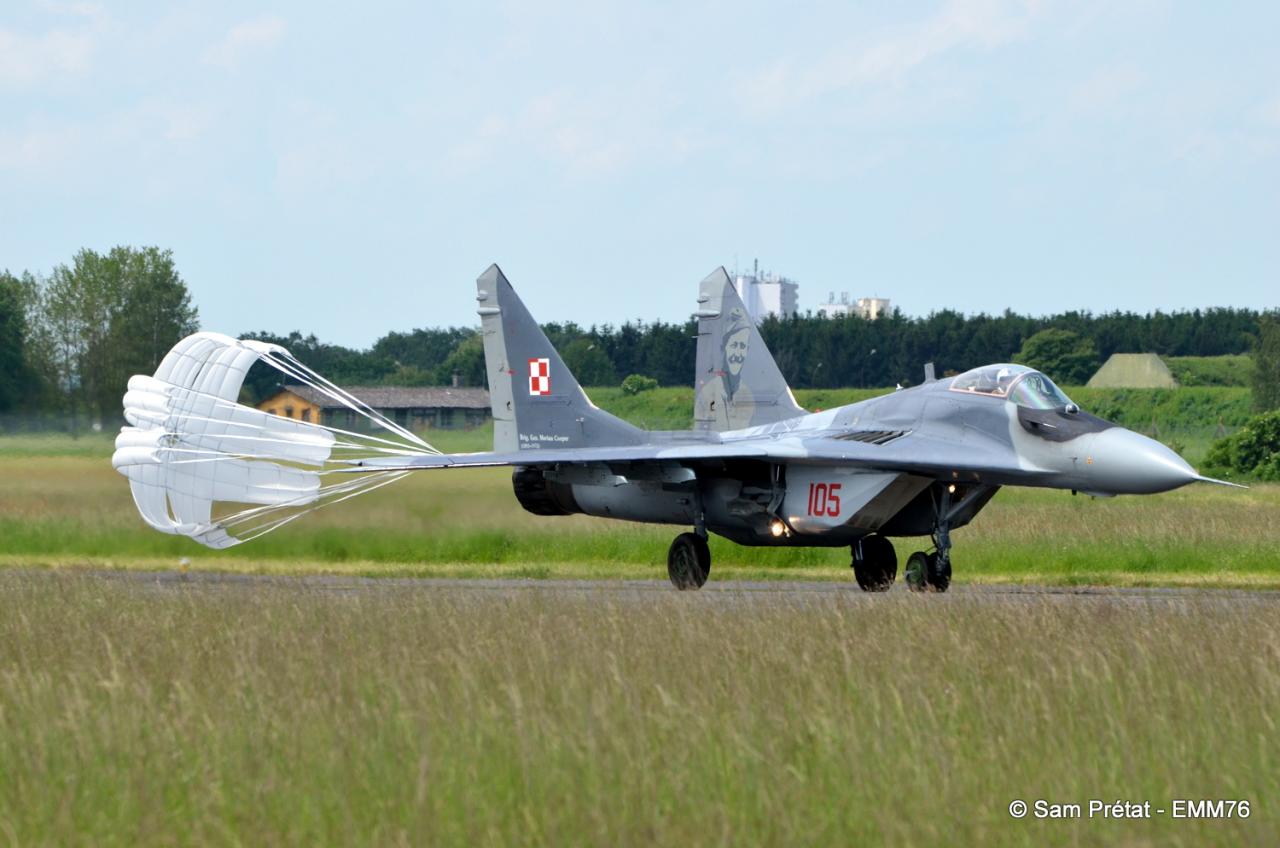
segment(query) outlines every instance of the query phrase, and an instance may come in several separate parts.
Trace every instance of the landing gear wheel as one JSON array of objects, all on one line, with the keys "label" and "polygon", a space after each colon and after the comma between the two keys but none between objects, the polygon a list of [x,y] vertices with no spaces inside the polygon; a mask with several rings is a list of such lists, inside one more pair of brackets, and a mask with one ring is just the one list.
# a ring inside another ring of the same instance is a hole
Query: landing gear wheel
[{"label": "landing gear wheel", "polygon": [[936,592],[944,592],[948,589],[951,578],[951,569],[949,558],[943,561],[936,552],[927,554],[923,552],[915,552],[908,559],[905,571],[905,577],[910,589],[917,592],[931,591]]},{"label": "landing gear wheel", "polygon": [[694,533],[681,533],[671,544],[668,555],[668,574],[673,585],[680,590],[699,590],[707,581],[711,565],[711,557],[706,539]]},{"label": "landing gear wheel", "polygon": [[943,560],[936,551],[928,555],[928,582],[931,589],[936,592],[945,592],[949,587],[952,573],[949,557]]},{"label": "landing gear wheel", "polygon": [[891,588],[897,576],[898,566],[896,553],[890,540],[880,535],[869,535],[852,544],[853,557],[851,565],[858,585],[864,592],[883,592]]},{"label": "landing gear wheel", "polygon": [[929,556],[923,552],[913,552],[908,559],[905,568],[905,579],[910,590],[914,592],[923,592],[928,588]]}]

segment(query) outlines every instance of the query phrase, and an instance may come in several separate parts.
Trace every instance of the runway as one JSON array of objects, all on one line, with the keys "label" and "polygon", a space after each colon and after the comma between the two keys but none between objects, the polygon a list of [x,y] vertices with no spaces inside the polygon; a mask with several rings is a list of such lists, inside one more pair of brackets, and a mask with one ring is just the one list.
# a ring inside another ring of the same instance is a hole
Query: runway
[{"label": "runway", "polygon": [[835,599],[871,604],[905,598],[923,604],[971,603],[1005,605],[1055,603],[1059,604],[1129,606],[1206,604],[1216,606],[1280,605],[1280,591],[1170,587],[1088,587],[1015,584],[954,583],[946,594],[912,594],[901,581],[886,593],[864,593],[853,583],[813,581],[710,581],[698,592],[677,592],[667,580],[582,580],[341,576],[335,575],[267,575],[206,571],[135,571],[79,568],[62,570],[16,569],[0,572],[0,590],[15,580],[80,579],[135,586],[142,590],[197,591],[238,591],[258,589],[344,594],[418,592],[491,598],[540,596],[638,602],[672,599],[714,605],[757,602],[798,603]]}]

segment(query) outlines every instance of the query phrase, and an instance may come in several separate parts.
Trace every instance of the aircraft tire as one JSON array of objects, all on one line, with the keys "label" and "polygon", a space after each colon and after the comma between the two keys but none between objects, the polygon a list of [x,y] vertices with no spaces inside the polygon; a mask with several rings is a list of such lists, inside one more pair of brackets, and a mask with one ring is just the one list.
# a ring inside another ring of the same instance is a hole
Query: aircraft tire
[{"label": "aircraft tire", "polygon": [[952,573],[949,559],[940,567],[938,554],[936,552],[928,555],[927,581],[931,590],[937,592],[945,592],[949,588]]},{"label": "aircraft tire", "polygon": [[[896,552],[890,540],[880,535],[868,535],[852,545],[853,555],[852,566],[857,584],[864,592],[882,592],[890,589],[897,578],[898,566]],[[859,544],[861,546],[862,560],[857,557]]]},{"label": "aircraft tire", "polygon": [[928,575],[930,571],[929,557],[926,553],[917,551],[911,554],[907,561],[905,569],[905,579],[910,590],[916,592],[926,591],[928,587]]},{"label": "aircraft tire", "polygon": [[706,539],[694,533],[681,533],[671,544],[668,555],[668,574],[672,584],[680,591],[700,589],[708,580],[711,564],[711,557]]}]

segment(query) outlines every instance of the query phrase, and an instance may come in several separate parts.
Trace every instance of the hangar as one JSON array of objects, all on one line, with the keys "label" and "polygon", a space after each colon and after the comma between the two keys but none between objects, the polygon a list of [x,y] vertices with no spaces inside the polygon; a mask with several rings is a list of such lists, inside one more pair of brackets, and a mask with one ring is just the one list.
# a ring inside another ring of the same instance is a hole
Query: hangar
[{"label": "hangar", "polygon": [[1178,384],[1167,366],[1159,356],[1153,353],[1116,353],[1111,356],[1089,380],[1086,385],[1091,388],[1177,388]]},{"label": "hangar", "polygon": [[[345,390],[397,424],[412,430],[431,428],[458,429],[480,426],[491,418],[489,393],[484,388],[376,386],[372,387],[344,387]],[[365,420],[362,415],[337,402],[331,396],[305,385],[287,385],[274,395],[259,403],[257,408],[272,414],[307,422],[349,429],[358,429]]]}]

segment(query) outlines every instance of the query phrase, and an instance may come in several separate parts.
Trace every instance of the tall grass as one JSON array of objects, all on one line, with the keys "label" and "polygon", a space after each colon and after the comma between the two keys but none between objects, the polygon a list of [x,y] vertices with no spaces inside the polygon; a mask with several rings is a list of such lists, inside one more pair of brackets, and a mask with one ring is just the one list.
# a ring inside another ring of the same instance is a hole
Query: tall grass
[{"label": "tall grass", "polygon": [[[1194,600],[1011,602],[979,597],[635,593],[392,587],[353,592],[284,584],[155,588],[141,582],[7,572],[0,585],[0,840],[14,844],[598,844],[1275,845],[1279,837],[1280,768],[1274,711],[1280,692],[1280,643],[1273,604]],[[1013,821],[1006,810],[1014,798],[1083,803],[1090,799],[1244,798],[1253,806],[1245,821]]]}]

